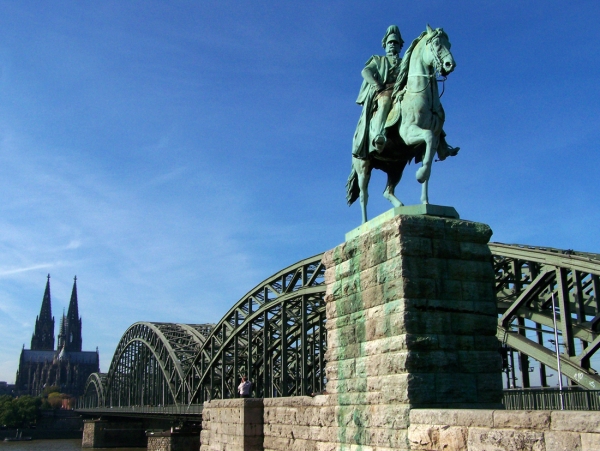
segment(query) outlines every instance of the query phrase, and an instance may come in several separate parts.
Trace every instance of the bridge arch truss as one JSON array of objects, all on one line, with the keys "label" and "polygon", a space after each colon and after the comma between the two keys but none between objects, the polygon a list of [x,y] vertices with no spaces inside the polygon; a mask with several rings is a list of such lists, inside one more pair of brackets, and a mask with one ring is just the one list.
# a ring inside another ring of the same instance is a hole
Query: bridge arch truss
[{"label": "bridge arch truss", "polygon": [[[132,325],[121,338],[107,374],[91,374],[82,403],[87,407],[153,406],[202,404],[206,400],[238,397],[236,388],[242,374],[253,381],[253,396],[272,397],[307,395],[325,390],[325,353],[327,346],[325,303],[324,267],[319,254],[288,267],[261,282],[238,301],[217,324],[193,325],[139,322]],[[556,321],[562,371],[575,385],[590,389],[600,389],[597,352],[600,348],[600,255],[538,247],[490,243],[496,280],[495,286],[498,309],[498,337],[504,349],[517,352],[522,387],[529,387],[530,358],[538,361],[539,379],[544,386],[548,383],[546,369],[558,370],[555,349],[550,339],[554,337],[554,311],[558,317]],[[553,313],[552,296],[556,302]]]},{"label": "bridge arch truss", "polygon": [[207,400],[238,397],[237,387],[243,374],[253,382],[253,395],[259,397],[271,397],[305,395],[325,390],[324,359],[326,348],[324,285],[324,267],[319,254],[284,269],[260,283],[237,302],[213,329],[188,371],[183,389],[192,389],[188,398],[193,403],[201,403]]},{"label": "bridge arch truss", "polygon": [[[498,304],[498,337],[502,343],[518,352],[518,366],[520,370],[520,384],[524,389],[530,386],[530,357],[539,362],[539,376],[542,386],[548,386],[546,368],[558,369],[555,345],[559,347],[561,371],[571,382],[587,389],[600,389],[599,362],[595,360],[595,369],[592,364],[600,345],[600,255],[559,249],[491,243],[490,248],[494,257],[494,267],[496,275],[496,292]],[[559,344],[554,343],[555,324]]]}]

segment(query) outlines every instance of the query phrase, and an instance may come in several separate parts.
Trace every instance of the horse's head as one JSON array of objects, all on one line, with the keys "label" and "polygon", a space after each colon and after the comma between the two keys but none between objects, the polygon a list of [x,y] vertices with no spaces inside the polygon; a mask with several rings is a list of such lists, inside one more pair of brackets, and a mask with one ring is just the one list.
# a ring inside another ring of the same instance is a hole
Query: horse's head
[{"label": "horse's head", "polygon": [[426,49],[423,56],[426,63],[434,67],[437,72],[443,76],[445,76],[452,72],[455,68],[456,64],[450,50],[451,45],[449,41],[448,35],[444,32],[442,28],[433,29],[427,24],[427,34],[424,38],[426,43]]}]

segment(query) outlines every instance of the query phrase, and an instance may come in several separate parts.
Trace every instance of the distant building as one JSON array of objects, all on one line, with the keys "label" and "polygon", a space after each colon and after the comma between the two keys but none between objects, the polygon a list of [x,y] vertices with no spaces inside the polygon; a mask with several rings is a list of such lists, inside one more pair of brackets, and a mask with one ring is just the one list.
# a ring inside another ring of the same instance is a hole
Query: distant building
[{"label": "distant building", "polygon": [[15,388],[15,384],[9,384],[5,381],[0,381],[0,395],[10,395],[10,396],[14,395]]},{"label": "distant building", "polygon": [[61,392],[76,396],[83,394],[85,383],[89,375],[94,372],[99,372],[99,356],[98,351],[82,351],[82,323],[78,310],[77,286],[75,277],[68,311],[61,318],[56,350],[54,348],[54,327],[55,323],[51,310],[50,275],[48,277],[40,312],[37,318],[31,342],[31,349],[22,349],[15,385],[17,394],[24,394],[37,395],[41,394],[45,387],[58,386]]}]

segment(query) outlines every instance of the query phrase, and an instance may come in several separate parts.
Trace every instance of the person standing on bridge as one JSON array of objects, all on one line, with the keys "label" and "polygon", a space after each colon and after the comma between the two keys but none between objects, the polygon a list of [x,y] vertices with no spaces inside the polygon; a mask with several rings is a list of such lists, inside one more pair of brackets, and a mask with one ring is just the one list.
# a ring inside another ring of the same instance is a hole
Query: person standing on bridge
[{"label": "person standing on bridge", "polygon": [[252,387],[252,383],[251,382],[247,380],[246,376],[241,377],[241,382],[238,388],[239,393],[242,398],[249,398],[250,396],[251,391]]}]

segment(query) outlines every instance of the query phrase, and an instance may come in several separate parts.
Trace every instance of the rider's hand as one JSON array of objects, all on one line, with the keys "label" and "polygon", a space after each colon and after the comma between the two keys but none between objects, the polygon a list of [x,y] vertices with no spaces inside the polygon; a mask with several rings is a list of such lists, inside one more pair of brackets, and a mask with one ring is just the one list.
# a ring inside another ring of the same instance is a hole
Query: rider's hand
[{"label": "rider's hand", "polygon": [[385,89],[385,86],[383,84],[379,83],[378,83],[374,85],[373,86],[376,92],[379,92]]}]

